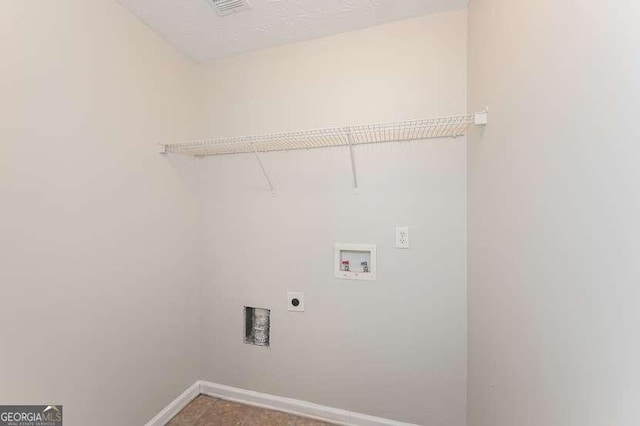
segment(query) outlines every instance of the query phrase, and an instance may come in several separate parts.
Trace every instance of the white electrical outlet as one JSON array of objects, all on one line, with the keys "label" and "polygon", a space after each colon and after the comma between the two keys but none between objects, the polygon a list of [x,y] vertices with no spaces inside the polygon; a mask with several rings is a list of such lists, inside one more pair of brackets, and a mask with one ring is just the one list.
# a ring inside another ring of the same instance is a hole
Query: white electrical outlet
[{"label": "white electrical outlet", "polygon": [[396,228],[396,248],[399,248],[408,249],[410,245],[409,244],[409,227],[403,227],[399,226],[397,227]]},{"label": "white electrical outlet", "polygon": [[287,292],[287,301],[288,311],[300,312],[304,312],[304,293],[298,292]]}]

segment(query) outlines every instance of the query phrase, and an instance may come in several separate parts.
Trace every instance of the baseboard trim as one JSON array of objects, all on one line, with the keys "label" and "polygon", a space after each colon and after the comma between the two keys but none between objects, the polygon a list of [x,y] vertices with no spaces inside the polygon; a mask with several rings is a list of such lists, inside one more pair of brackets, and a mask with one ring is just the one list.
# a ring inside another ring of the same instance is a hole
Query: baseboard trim
[{"label": "baseboard trim", "polygon": [[199,386],[201,394],[251,405],[316,419],[330,421],[337,424],[347,426],[418,426],[413,424],[400,422],[382,418],[329,407],[305,401],[277,396],[204,381],[200,381]]},{"label": "baseboard trim", "polygon": [[336,424],[346,426],[419,426],[414,424],[401,422],[330,407],[300,400],[277,396],[205,381],[197,381],[184,392],[171,402],[144,426],[164,426],[187,405],[200,394],[283,412],[319,420],[329,421]]},{"label": "baseboard trim", "polygon": [[170,403],[152,419],[148,422],[147,422],[145,426],[164,426],[176,415],[194,399],[201,394],[201,385],[200,381],[197,381]]}]

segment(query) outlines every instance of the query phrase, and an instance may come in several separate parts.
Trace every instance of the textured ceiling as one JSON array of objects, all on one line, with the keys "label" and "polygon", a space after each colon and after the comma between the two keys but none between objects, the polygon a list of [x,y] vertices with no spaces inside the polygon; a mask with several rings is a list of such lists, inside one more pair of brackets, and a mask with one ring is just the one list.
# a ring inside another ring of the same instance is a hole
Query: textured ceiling
[{"label": "textured ceiling", "polygon": [[469,0],[249,0],[251,9],[220,18],[206,0],[117,0],[160,34],[169,42],[197,62],[208,62],[228,55],[340,33],[373,26],[400,19],[464,7]]}]

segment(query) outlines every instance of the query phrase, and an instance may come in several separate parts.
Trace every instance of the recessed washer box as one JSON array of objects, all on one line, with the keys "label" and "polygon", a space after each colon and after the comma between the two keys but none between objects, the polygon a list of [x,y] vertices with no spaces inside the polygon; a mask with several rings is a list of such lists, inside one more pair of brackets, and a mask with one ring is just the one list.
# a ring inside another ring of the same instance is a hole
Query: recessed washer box
[{"label": "recessed washer box", "polygon": [[334,272],[335,278],[355,280],[376,280],[376,245],[370,244],[335,243]]}]

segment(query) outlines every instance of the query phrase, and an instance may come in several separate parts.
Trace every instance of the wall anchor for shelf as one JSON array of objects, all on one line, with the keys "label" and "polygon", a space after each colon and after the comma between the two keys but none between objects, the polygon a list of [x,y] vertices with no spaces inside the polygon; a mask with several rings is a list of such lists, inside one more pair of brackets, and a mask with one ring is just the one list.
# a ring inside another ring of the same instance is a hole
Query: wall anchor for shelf
[{"label": "wall anchor for shelf", "polygon": [[488,121],[488,108],[486,108],[482,111],[474,113],[474,124],[477,125],[487,125]]},{"label": "wall anchor for shelf", "polygon": [[275,196],[275,191],[271,181],[265,169],[255,146],[255,144],[251,143],[251,146],[253,150],[254,155],[259,165],[265,179],[270,189],[272,196]]},{"label": "wall anchor for shelf", "polygon": [[356,170],[354,152],[352,136],[351,129],[347,129],[347,137],[349,149],[351,164],[353,179],[353,185],[354,193],[357,193],[358,187]]}]

